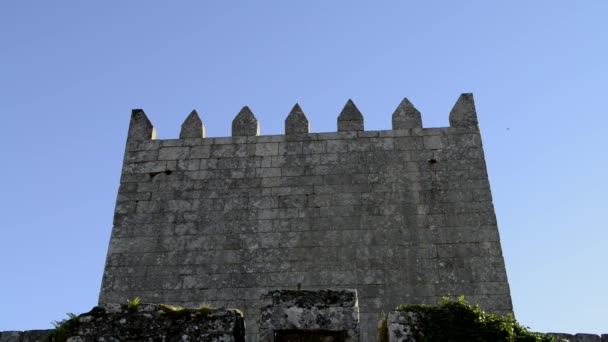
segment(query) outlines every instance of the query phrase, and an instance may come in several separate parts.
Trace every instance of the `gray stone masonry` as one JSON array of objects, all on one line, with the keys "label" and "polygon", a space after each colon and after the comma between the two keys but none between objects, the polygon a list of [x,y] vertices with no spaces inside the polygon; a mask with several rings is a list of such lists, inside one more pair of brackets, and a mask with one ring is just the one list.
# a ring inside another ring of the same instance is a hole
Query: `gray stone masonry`
[{"label": "gray stone masonry", "polygon": [[180,135],[180,139],[195,138],[205,138],[205,127],[198,114],[194,109],[183,123],[181,127]]},{"label": "gray stone masonry", "polygon": [[576,334],[552,333],[547,333],[546,335],[554,337],[558,341],[581,342],[608,342],[608,334],[602,334],[601,336],[593,334],[578,333]]},{"label": "gray stone masonry", "polygon": [[275,290],[263,295],[260,319],[259,342],[275,342],[275,333],[288,332],[296,336],[301,336],[311,332],[320,331],[343,333],[343,342],[359,342],[358,324],[359,320],[359,315],[356,290],[321,290],[317,291],[301,290]]},{"label": "gray stone masonry", "polygon": [[455,127],[466,127],[475,126],[478,124],[475,106],[473,96],[473,94],[467,93],[461,95],[457,102],[450,113],[449,118],[450,126]]},{"label": "gray stone masonry", "polygon": [[363,116],[359,110],[351,99],[349,99],[343,109],[338,118],[338,132],[355,131],[364,131],[364,120]]},{"label": "gray stone masonry", "polygon": [[[6,332],[0,334],[0,342],[47,342],[63,341],[72,342],[127,341],[149,341],[168,342],[172,341],[231,342],[245,342],[244,325],[241,313],[235,310],[203,308],[191,309],[177,308],[165,305],[143,304],[131,307],[125,304],[108,304],[93,308],[90,312],[78,316],[73,323],[63,326],[64,335],[54,335],[49,331],[32,331],[20,333]],[[35,340],[33,333],[37,333]]]},{"label": "gray stone masonry", "polygon": [[232,123],[232,136],[259,136],[259,126],[258,121],[248,106],[244,106],[235,118]]},{"label": "gray stone masonry", "polygon": [[393,114],[392,119],[392,127],[394,130],[403,129],[418,128],[422,128],[422,123],[421,114],[413,105],[407,98],[404,98],[398,107]]},{"label": "gray stone masonry", "polygon": [[0,332],[0,342],[48,342],[48,336],[51,330],[31,330],[29,331],[10,331]]},{"label": "gray stone masonry", "polygon": [[151,123],[142,109],[132,109],[131,119],[128,136],[134,140],[141,140],[156,139],[156,131]]},{"label": "gray stone masonry", "polygon": [[[363,118],[352,102],[348,102],[338,121],[339,132],[289,135],[258,136],[258,124],[251,111],[243,109],[233,124],[233,137],[154,140],[144,112],[136,112],[127,142],[111,237],[100,295],[99,303],[121,303],[138,296],[147,302],[164,303],[193,307],[205,302],[217,307],[236,307],[245,312],[249,342],[257,341],[261,293],[275,289],[297,289],[351,288],[358,290],[361,341],[375,341],[380,312],[391,312],[399,304],[437,304],[444,295],[465,295],[471,304],[480,304],[484,310],[503,314],[512,311],[511,299],[472,95],[466,93],[458,101],[450,115],[451,128],[409,128],[381,131],[363,131]],[[416,112],[407,107],[402,111],[409,116]]]},{"label": "gray stone masonry", "polygon": [[294,135],[308,134],[310,131],[310,127],[309,122],[307,118],[302,110],[298,104],[296,104],[291,111],[285,121],[285,134],[289,136]]}]

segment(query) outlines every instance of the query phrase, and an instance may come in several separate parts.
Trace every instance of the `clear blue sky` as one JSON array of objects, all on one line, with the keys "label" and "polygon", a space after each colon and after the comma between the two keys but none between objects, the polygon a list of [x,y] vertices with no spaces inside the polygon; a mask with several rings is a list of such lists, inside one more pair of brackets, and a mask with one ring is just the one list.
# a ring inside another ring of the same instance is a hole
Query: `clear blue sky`
[{"label": "clear blue sky", "polygon": [[0,143],[2,147],[0,174],[0,331],[51,327],[50,322],[65,317],[65,312],[85,312],[96,304],[109,239],[130,110],[143,107],[157,129],[159,138],[177,138],[181,123],[194,107],[206,123],[208,136],[228,136],[231,121],[242,105],[249,105],[260,120],[262,134],[282,134],[284,118],[295,102],[299,102],[308,116],[313,132],[335,131],[337,115],[348,98],[352,98],[364,114],[368,130],[389,129],[393,110],[407,96],[422,113],[425,127],[447,126],[449,111],[460,93],[474,91],[516,316],[524,324],[538,331],[607,333],[608,281],[607,167],[608,1],[333,1],[50,1],[4,0],[0,2]]}]

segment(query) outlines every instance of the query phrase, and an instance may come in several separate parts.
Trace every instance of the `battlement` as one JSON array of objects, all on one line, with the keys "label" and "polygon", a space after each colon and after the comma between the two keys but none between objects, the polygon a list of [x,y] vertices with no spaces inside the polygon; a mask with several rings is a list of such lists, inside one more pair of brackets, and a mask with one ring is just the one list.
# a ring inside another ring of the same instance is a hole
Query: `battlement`
[{"label": "battlement", "polygon": [[392,130],[364,131],[364,116],[350,99],[338,116],[336,132],[310,133],[309,122],[300,105],[295,105],[285,120],[285,134],[260,136],[259,122],[251,110],[245,106],[232,122],[232,137],[206,138],[203,122],[194,110],[184,122],[178,139],[155,140],[155,129],[142,110],[134,110],[131,119],[112,231],[99,303],[119,303],[138,296],[148,302],[194,307],[204,303],[219,307],[234,307],[245,311],[248,341],[256,341],[262,292],[280,289],[356,289],[359,295],[361,341],[375,341],[377,316],[401,304],[435,304],[445,295],[463,295],[489,312],[506,313],[512,310],[510,295],[472,94],[462,94],[449,114],[450,127],[422,128],[421,113],[405,98],[392,115]]},{"label": "battlement", "polygon": [[[364,129],[364,117],[352,100],[349,99],[337,118],[337,132],[350,134],[336,135],[340,137],[362,137],[395,136],[391,131],[371,132],[367,133]],[[231,141],[238,143],[244,143],[256,141],[265,141],[269,139],[246,139],[250,137],[260,137],[260,125],[254,114],[248,106],[244,106],[232,122],[232,137],[239,138]],[[310,136],[310,124],[302,108],[296,103],[285,119],[285,136],[292,140],[308,140],[326,136],[330,138],[333,137],[327,133],[320,133]],[[450,128],[476,128],[478,123],[473,94],[465,93],[460,96],[449,115]],[[392,130],[422,130],[421,114],[408,99],[404,98],[392,115]],[[156,130],[142,109],[133,109],[131,117],[128,140],[156,140]],[[207,139],[205,127],[197,112],[193,110],[182,124],[179,139]],[[281,138],[269,138],[273,141]]]}]

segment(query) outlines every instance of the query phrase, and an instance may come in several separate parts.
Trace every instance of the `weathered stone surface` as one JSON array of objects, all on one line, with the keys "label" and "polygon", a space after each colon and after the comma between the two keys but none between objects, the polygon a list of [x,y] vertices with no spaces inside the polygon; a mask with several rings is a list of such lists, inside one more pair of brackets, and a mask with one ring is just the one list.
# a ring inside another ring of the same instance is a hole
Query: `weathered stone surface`
[{"label": "weathered stone surface", "polygon": [[602,338],[598,335],[593,334],[577,333],[579,334],[575,334],[575,340],[578,342],[602,342],[601,339]]},{"label": "weathered stone surface", "polygon": [[[177,308],[161,305],[143,304],[136,307],[130,307],[126,305],[106,305],[95,308],[88,313],[78,316],[77,323],[67,328],[67,341],[95,342],[100,341],[146,341],[150,340],[159,341],[194,341],[217,342],[244,342],[244,328],[243,319],[240,313],[234,310],[222,309],[187,309]],[[26,341],[22,337],[19,341]]]},{"label": "weathered stone surface", "polygon": [[351,99],[349,99],[344,107],[341,112],[338,118],[338,132],[357,131],[364,131],[364,120],[363,116],[359,110]]},{"label": "weathered stone surface", "polygon": [[21,337],[20,342],[46,342],[48,341],[48,337],[49,333],[53,330],[31,330],[29,331],[24,331]]},{"label": "weathered stone surface", "polygon": [[416,342],[414,335],[414,330],[418,329],[417,326],[417,316],[410,312],[404,313],[409,316],[406,318],[402,312],[390,311],[387,317],[388,335],[388,342]]},{"label": "weathered stone surface", "polygon": [[449,117],[450,127],[466,127],[477,126],[478,124],[477,115],[473,95],[472,93],[462,93],[450,113]]},{"label": "weathered stone surface", "polygon": [[392,128],[395,130],[415,128],[422,128],[422,123],[421,114],[413,105],[407,98],[404,98],[395,111],[392,116]]},{"label": "weathered stone surface", "polygon": [[129,142],[115,213],[113,230],[99,303],[120,302],[139,296],[143,301],[195,306],[204,302],[217,306],[236,307],[244,311],[250,341],[256,340],[261,292],[281,288],[355,288],[359,293],[361,341],[375,341],[378,315],[404,303],[436,303],[445,295],[464,295],[487,311],[505,313],[512,311],[509,291],[479,132],[476,127],[448,127],[444,128],[417,128],[383,131],[349,131],[295,135],[249,136],[197,139],[174,139]]},{"label": "weathered stone surface", "polygon": [[128,140],[147,140],[156,139],[156,131],[151,123],[142,109],[133,109],[131,114],[131,118],[130,123],[128,134]]},{"label": "weathered stone surface", "polygon": [[[356,290],[320,290],[316,291],[304,290],[274,290],[262,296],[259,335],[259,342],[274,342],[277,332],[289,332],[290,337],[309,341],[311,337],[306,335],[310,332],[326,331],[322,336],[345,342],[359,341],[358,325],[359,321],[359,310],[357,304]],[[335,335],[342,332],[341,336]]]},{"label": "weathered stone surface", "polygon": [[29,331],[12,331],[0,332],[0,342],[47,342],[49,334],[52,330],[31,330]]},{"label": "weathered stone surface", "polygon": [[193,138],[205,138],[205,127],[196,110],[193,110],[182,124],[180,134],[180,139]]},{"label": "weathered stone surface", "polygon": [[232,136],[258,136],[260,132],[259,127],[258,121],[251,110],[246,106],[244,106],[235,118],[232,123]]},{"label": "weathered stone surface", "polygon": [[19,342],[22,334],[24,332],[18,331],[6,331],[4,332],[0,332],[0,342]]},{"label": "weathered stone surface", "polygon": [[546,333],[546,335],[552,337],[558,342],[567,341],[572,342],[576,342],[576,338],[575,336],[571,334],[559,333]]},{"label": "weathered stone surface", "polygon": [[285,134],[289,135],[308,134],[310,131],[310,127],[309,122],[305,114],[297,103],[290,112],[288,116],[285,121]]}]

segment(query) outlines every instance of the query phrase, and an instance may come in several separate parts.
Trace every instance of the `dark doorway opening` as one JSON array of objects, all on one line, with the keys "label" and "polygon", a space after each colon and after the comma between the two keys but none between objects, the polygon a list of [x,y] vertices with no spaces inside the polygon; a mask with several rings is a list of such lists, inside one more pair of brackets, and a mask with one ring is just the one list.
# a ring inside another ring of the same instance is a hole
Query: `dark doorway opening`
[{"label": "dark doorway opening", "polygon": [[346,341],[346,331],[314,330],[279,330],[274,332],[275,338],[275,342],[342,342]]}]

